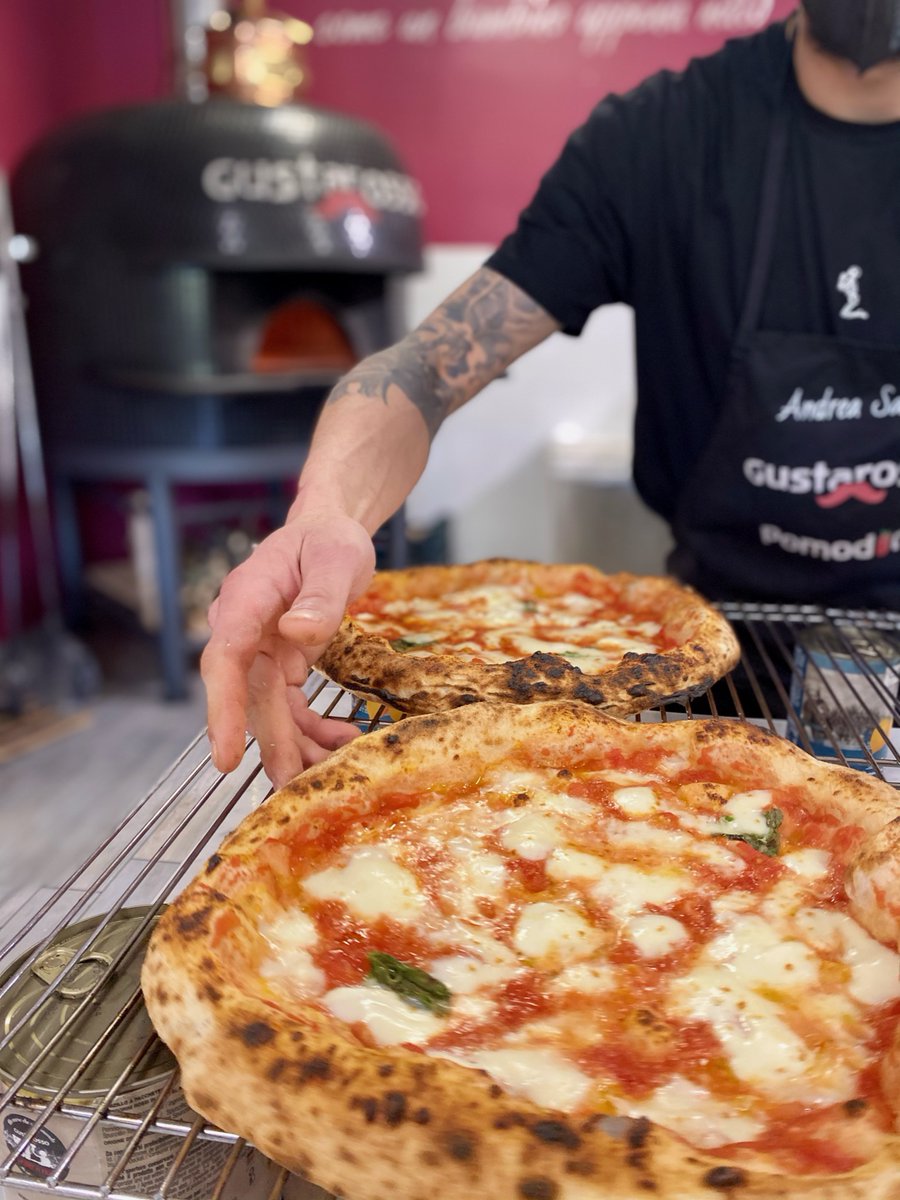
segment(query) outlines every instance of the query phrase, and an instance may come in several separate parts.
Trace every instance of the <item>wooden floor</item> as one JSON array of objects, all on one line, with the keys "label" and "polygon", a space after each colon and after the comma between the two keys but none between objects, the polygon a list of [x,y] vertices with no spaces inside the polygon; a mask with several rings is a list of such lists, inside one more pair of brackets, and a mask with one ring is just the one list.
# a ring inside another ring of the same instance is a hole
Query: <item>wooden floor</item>
[{"label": "wooden floor", "polygon": [[13,896],[27,889],[56,887],[98,845],[109,830],[146,795],[166,769],[205,725],[205,704],[198,674],[192,673],[189,699],[181,703],[163,702],[154,645],[144,636],[115,631],[85,635],[85,646],[101,666],[102,688],[92,700],[59,706],[60,726],[30,732],[0,763],[0,917]]}]

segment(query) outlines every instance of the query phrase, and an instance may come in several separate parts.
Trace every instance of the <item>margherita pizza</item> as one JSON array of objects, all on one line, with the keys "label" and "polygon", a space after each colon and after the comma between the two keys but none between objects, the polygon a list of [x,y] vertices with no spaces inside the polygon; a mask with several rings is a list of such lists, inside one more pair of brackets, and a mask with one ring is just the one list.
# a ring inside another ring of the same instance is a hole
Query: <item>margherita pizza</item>
[{"label": "margherita pizza", "polygon": [[630,715],[668,700],[702,693],[738,661],[739,647],[729,623],[694,591],[665,578],[603,573],[590,566],[547,564],[496,559],[465,565],[424,567],[378,573],[369,589],[352,603],[343,624],[317,666],[331,678],[355,694],[377,697],[403,713],[440,712],[479,700],[527,703],[539,700],[577,698],[615,715]]},{"label": "margherita pizza", "polygon": [[821,764],[774,735],[733,720],[622,723],[576,701],[532,705],[473,705],[451,713],[410,719],[358,740],[310,769],[245,820],[158,924],[144,968],[143,989],[156,1027],[180,1060],[188,1100],[200,1113],[346,1200],[627,1200],[706,1200],[721,1195],[759,1200],[896,1200],[900,1195],[900,956],[900,798],[881,780]]}]

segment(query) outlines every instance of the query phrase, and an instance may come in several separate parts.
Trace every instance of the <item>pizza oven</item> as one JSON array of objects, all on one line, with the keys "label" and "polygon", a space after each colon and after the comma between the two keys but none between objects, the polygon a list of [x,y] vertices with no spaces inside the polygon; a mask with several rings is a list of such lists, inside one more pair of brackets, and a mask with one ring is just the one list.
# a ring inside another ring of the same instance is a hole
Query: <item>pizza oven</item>
[{"label": "pizza oven", "polygon": [[[358,119],[303,103],[266,107],[229,98],[212,98],[203,103],[171,99],[84,115],[45,138],[24,158],[11,183],[18,232],[32,239],[35,253],[22,269],[41,429],[53,488],[64,589],[72,615],[77,613],[82,577],[81,528],[73,489],[122,479],[136,482],[149,493],[154,516],[166,686],[169,696],[184,694],[184,649],[178,628],[178,486],[259,480],[273,485],[296,477],[319,406],[332,383],[358,359],[395,341],[401,332],[398,283],[422,264],[421,194],[381,132]],[[396,565],[403,553],[402,514],[385,533],[385,554]]]},{"label": "pizza oven", "polygon": [[327,377],[393,340],[399,332],[395,281],[421,266],[420,193],[381,134],[361,121],[302,103],[270,108],[220,98],[197,104],[174,99],[87,115],[48,136],[27,155],[13,178],[13,204],[19,232],[34,239],[38,254],[23,270],[42,427],[51,457],[70,445],[241,445],[295,435]]}]

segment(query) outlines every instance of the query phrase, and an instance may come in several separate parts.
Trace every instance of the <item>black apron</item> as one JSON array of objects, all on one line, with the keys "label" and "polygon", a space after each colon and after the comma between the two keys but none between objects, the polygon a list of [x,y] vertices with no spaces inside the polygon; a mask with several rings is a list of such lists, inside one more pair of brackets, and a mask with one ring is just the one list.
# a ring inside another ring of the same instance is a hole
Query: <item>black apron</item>
[{"label": "black apron", "polygon": [[900,608],[900,366],[900,347],[832,336],[783,333],[757,329],[771,263],[792,118],[792,103],[786,86],[774,118],[768,146],[752,264],[740,322],[732,349],[723,407],[711,437],[680,499],[673,523],[676,547],[667,563],[671,572],[711,597]]}]

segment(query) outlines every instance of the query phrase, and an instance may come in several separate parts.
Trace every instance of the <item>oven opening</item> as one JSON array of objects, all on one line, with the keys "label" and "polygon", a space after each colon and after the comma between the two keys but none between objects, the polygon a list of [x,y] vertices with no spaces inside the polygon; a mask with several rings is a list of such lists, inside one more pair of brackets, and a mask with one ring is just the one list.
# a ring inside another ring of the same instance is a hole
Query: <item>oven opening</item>
[{"label": "oven opening", "polygon": [[351,368],[357,361],[351,342],[339,322],[326,306],[309,297],[294,297],[278,305],[267,317],[251,360],[252,370],[264,373],[286,372],[301,369],[321,369],[342,372]]}]

